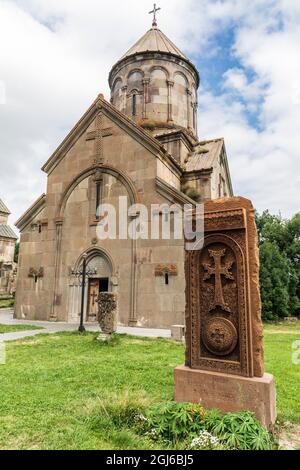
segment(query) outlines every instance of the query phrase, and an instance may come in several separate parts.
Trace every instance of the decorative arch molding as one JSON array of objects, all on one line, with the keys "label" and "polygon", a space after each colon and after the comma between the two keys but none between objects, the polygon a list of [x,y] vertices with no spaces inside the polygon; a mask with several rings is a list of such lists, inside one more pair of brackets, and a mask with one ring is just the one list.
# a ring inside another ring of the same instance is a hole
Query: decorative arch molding
[{"label": "decorative arch molding", "polygon": [[129,90],[127,94],[128,97],[134,95],[134,94],[139,95],[143,94],[143,91],[136,89],[138,88],[134,88],[130,90]]},{"label": "decorative arch molding", "polygon": [[[191,258],[195,259],[196,263],[198,261],[201,254],[201,250],[202,250],[204,246],[208,246],[211,243],[213,243],[213,241],[217,236],[213,234],[210,234],[199,240],[197,242],[190,253],[191,253]],[[239,244],[231,237],[227,235],[222,234],[222,239],[224,240],[225,239],[227,244],[240,256],[243,264],[244,267],[245,265],[245,257],[243,252]]]},{"label": "decorative arch molding", "polygon": [[177,76],[181,76],[185,81],[186,87],[189,88],[190,88],[190,83],[187,77],[184,73],[180,71],[176,71],[173,76],[174,78],[175,84],[176,82],[176,78]]},{"label": "decorative arch molding", "polygon": [[104,165],[102,166],[93,166],[85,170],[78,175],[69,185],[64,192],[61,198],[58,208],[56,216],[58,220],[62,220],[64,216],[65,208],[68,200],[75,188],[85,179],[93,175],[98,171],[113,176],[122,183],[125,187],[127,191],[132,205],[139,202],[139,197],[133,182],[126,173],[112,166],[108,165]]},{"label": "decorative arch molding", "polygon": [[75,264],[75,270],[79,268],[83,260],[83,257],[86,253],[87,257],[87,264],[94,258],[98,256],[102,257],[106,260],[109,265],[112,275],[113,276],[117,275],[116,274],[116,268],[115,264],[111,255],[107,250],[102,247],[97,247],[94,246],[90,247],[80,254]]},{"label": "decorative arch molding", "polygon": [[112,87],[112,92],[115,93],[116,86],[119,81],[120,83],[121,86],[120,87],[121,89],[123,85],[123,81],[121,77],[119,75],[114,81]]},{"label": "decorative arch molding", "polygon": [[136,73],[140,74],[142,79],[144,78],[145,74],[143,70],[138,68],[135,68],[131,70],[128,73],[126,78],[127,82],[130,80],[131,75],[135,74]]},{"label": "decorative arch molding", "polygon": [[150,68],[149,72],[151,78],[154,71],[155,72],[157,70],[164,72],[166,76],[166,80],[169,80],[170,78],[170,74],[168,70],[164,67],[162,66],[156,65]]}]

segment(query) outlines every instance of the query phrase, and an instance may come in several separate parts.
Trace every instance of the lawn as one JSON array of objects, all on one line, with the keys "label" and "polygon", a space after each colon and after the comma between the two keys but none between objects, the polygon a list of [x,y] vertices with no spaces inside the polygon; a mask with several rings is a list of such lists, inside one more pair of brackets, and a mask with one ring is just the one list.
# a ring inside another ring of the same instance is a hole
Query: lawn
[{"label": "lawn", "polygon": [[[0,449],[150,449],[151,444],[146,437],[139,437],[130,429],[120,425],[118,421],[125,409],[134,411],[148,407],[151,403],[172,399],[173,391],[173,368],[184,362],[184,350],[183,345],[167,340],[146,339],[120,335],[112,345],[107,346],[96,341],[96,335],[92,333],[80,334],[76,332],[51,335],[41,335],[7,344],[7,364],[0,366]],[[300,338],[300,328],[294,325],[284,325],[284,333],[280,326],[267,326],[265,338],[266,371],[275,374],[277,389],[279,419],[300,423],[300,365],[292,365],[292,342]]]},{"label": "lawn", "polygon": [[[39,330],[44,328],[33,325],[24,324],[12,325],[0,324],[0,334],[7,333],[22,331]],[[0,335],[0,339],[1,341],[1,337]]]}]

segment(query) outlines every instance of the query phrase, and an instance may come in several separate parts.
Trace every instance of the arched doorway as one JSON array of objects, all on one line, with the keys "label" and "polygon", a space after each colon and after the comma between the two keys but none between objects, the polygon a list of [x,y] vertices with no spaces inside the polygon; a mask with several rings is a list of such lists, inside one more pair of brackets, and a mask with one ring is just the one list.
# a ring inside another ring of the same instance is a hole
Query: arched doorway
[{"label": "arched doorway", "polygon": [[110,262],[106,256],[98,252],[93,255],[89,256],[87,262],[87,269],[95,270],[96,274],[90,276],[87,282],[87,292],[86,315],[86,321],[97,321],[98,305],[98,300],[100,292],[110,292],[112,289],[112,267]]},{"label": "arched doorway", "polygon": [[[104,249],[93,247],[81,254],[74,266],[74,271],[82,272],[83,255],[87,253],[86,265],[87,269],[96,270],[96,273],[86,279],[85,288],[84,321],[97,322],[98,300],[99,292],[107,292],[116,291],[118,283],[117,276],[115,272],[113,261],[108,253]],[[73,322],[78,322],[80,317],[82,293],[82,276],[78,276],[70,275],[69,280],[68,311],[68,321]]]}]

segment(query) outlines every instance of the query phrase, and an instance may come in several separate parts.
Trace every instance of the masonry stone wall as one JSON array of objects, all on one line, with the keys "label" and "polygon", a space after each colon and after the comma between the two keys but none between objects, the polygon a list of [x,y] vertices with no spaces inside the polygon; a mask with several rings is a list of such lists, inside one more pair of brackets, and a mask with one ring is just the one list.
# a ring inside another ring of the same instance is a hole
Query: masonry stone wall
[{"label": "masonry stone wall", "polygon": [[118,110],[137,121],[146,120],[174,124],[189,129],[197,136],[197,98],[198,78],[192,66],[187,62],[166,54],[150,54],[144,53],[126,59],[118,64],[113,68],[110,76],[111,100]]}]

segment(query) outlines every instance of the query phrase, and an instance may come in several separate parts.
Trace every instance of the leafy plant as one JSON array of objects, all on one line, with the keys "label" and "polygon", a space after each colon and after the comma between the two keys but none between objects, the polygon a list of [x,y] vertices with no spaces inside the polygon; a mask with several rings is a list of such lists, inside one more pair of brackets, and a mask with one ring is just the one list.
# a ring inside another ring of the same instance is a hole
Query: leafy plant
[{"label": "leafy plant", "polygon": [[156,405],[147,411],[143,423],[144,428],[152,438],[159,439],[159,438],[174,442],[184,439],[191,436],[196,437],[203,428],[204,424],[204,420],[206,412],[201,405],[186,403],[165,402],[165,403]]},{"label": "leafy plant", "polygon": [[271,436],[268,432],[256,419],[254,414],[249,412],[242,412],[238,413],[227,413],[217,421],[212,418],[211,423],[212,429],[209,430],[219,438],[220,442],[232,449],[249,450],[267,450],[271,449],[273,444]]}]

